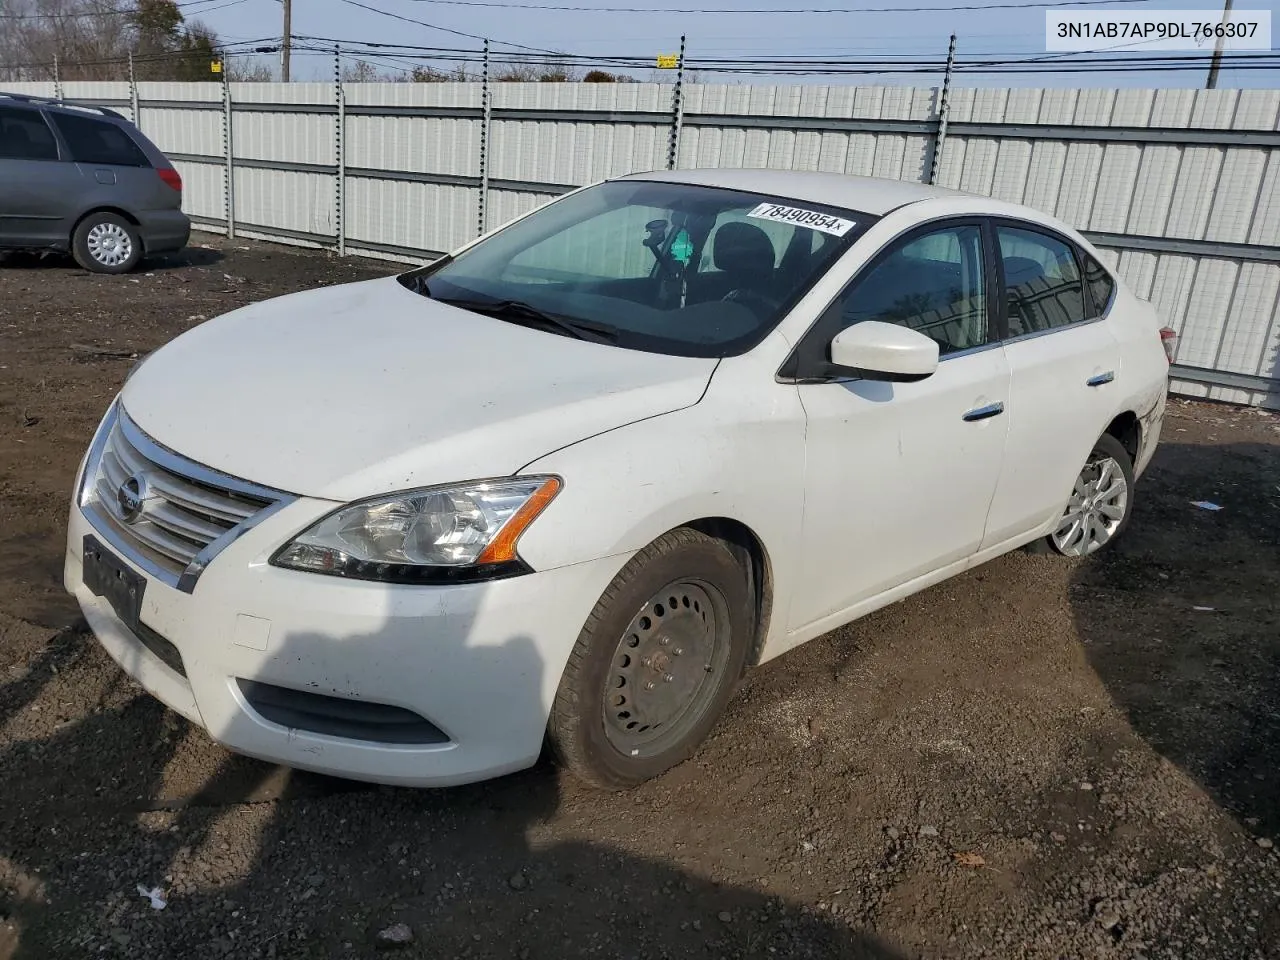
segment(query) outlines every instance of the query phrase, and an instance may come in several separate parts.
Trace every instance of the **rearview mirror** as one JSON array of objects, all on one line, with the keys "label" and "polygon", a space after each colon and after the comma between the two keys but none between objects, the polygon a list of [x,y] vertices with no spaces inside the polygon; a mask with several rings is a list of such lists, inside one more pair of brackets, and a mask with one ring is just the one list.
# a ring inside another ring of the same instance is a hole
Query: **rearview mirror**
[{"label": "rearview mirror", "polygon": [[902,382],[911,382],[926,378],[935,372],[938,364],[939,348],[934,340],[905,326],[879,321],[863,321],[843,330],[834,337],[830,344],[830,365],[836,375],[856,376],[863,379]]}]

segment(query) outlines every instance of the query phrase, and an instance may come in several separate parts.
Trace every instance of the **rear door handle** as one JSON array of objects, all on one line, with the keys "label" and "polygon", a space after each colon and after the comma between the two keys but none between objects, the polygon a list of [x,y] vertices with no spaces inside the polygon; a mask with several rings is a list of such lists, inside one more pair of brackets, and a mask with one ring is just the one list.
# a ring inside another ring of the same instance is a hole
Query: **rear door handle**
[{"label": "rear door handle", "polygon": [[1107,371],[1090,377],[1086,382],[1087,386],[1092,387],[1100,386],[1114,381],[1115,377],[1114,371]]},{"label": "rear door handle", "polygon": [[967,422],[979,421],[1000,415],[1004,410],[1004,406],[1003,402],[996,402],[987,405],[972,409],[963,415],[963,420]]}]

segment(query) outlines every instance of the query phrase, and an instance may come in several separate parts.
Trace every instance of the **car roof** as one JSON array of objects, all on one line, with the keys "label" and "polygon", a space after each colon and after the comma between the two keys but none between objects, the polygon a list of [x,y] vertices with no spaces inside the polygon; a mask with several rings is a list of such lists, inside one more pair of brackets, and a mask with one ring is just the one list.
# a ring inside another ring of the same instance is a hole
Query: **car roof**
[{"label": "car roof", "polygon": [[912,182],[835,173],[757,169],[714,168],[693,170],[659,171],[637,174],[619,179],[643,179],[721,187],[837,206],[876,216],[881,216],[904,205],[928,199],[971,198],[975,195],[949,189]]},{"label": "car roof", "polygon": [[102,119],[128,122],[127,118],[116,111],[106,107],[89,104],[83,104],[73,101],[0,91],[0,105],[24,106],[35,109],[66,111],[77,114],[91,113]]}]

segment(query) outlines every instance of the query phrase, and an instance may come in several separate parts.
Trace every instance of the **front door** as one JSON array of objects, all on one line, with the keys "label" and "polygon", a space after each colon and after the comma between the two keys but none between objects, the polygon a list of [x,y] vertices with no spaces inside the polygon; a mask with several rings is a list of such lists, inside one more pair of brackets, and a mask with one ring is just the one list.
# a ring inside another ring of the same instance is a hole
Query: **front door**
[{"label": "front door", "polygon": [[38,109],[27,107],[0,106],[0,244],[12,246],[27,245],[41,246],[65,239],[62,226],[70,199],[67,178],[80,179],[74,164],[59,162],[57,141]]},{"label": "front door", "polygon": [[991,282],[980,222],[949,221],[921,228],[892,243],[855,278],[831,309],[840,311],[839,323],[817,325],[824,340],[840,329],[868,319],[902,323],[937,340],[941,359],[935,374],[913,384],[861,380],[797,385],[807,418],[805,503],[803,513],[803,571],[789,613],[789,626],[796,630],[977,552],[1004,454],[1010,373],[1003,349],[992,335]]}]

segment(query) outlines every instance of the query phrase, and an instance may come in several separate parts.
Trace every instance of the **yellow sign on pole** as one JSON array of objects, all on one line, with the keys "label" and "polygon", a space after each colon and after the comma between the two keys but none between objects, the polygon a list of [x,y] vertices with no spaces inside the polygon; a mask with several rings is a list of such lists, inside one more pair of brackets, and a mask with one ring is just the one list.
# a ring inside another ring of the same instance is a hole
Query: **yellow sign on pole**
[{"label": "yellow sign on pole", "polygon": [[678,65],[679,59],[678,54],[660,54],[657,58],[657,67],[660,69],[676,69]]},{"label": "yellow sign on pole", "polygon": [[213,60],[210,64],[211,73],[216,74],[221,74],[223,67],[222,60]]}]

